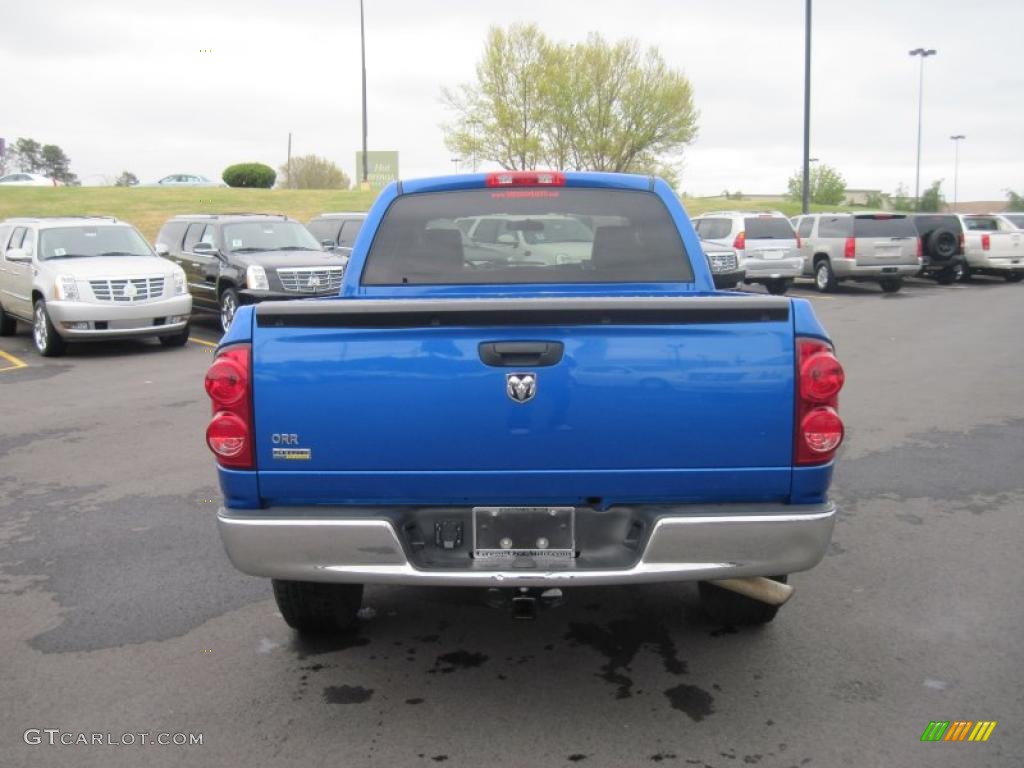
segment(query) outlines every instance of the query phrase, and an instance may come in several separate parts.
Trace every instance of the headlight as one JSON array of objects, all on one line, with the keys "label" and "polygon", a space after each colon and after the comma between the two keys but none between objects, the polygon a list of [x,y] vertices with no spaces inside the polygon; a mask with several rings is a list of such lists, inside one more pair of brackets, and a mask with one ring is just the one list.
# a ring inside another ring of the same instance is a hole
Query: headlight
[{"label": "headlight", "polygon": [[269,290],[269,282],[265,271],[263,267],[259,265],[252,265],[247,268],[246,275],[246,281],[248,289],[257,290]]},{"label": "headlight", "polygon": [[186,292],[185,279],[185,275],[183,270],[178,270],[172,274],[173,292],[175,295],[179,294],[183,294]]},{"label": "headlight", "polygon": [[58,300],[79,301],[79,295],[76,282],[74,277],[66,275],[61,275],[56,278],[55,287],[55,295]]}]

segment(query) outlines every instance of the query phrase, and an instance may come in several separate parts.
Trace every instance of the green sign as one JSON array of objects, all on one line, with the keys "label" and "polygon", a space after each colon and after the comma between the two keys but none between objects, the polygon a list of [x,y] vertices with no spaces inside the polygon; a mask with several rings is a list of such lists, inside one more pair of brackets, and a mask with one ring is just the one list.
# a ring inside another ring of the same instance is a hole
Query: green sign
[{"label": "green sign", "polygon": [[[372,189],[381,189],[393,181],[397,181],[399,177],[399,153],[395,151],[368,151],[367,156],[367,179]],[[363,182],[363,155],[362,151],[356,151],[356,162],[355,186],[358,187]]]}]

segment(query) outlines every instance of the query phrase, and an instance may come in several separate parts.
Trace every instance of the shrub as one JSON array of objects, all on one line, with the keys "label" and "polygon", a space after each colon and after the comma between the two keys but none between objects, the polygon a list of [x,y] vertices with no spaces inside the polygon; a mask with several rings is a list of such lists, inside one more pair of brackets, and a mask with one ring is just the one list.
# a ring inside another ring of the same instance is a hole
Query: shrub
[{"label": "shrub", "polygon": [[222,180],[231,187],[260,188],[272,188],[276,179],[276,173],[271,167],[260,163],[239,163],[228,167],[223,171]]}]

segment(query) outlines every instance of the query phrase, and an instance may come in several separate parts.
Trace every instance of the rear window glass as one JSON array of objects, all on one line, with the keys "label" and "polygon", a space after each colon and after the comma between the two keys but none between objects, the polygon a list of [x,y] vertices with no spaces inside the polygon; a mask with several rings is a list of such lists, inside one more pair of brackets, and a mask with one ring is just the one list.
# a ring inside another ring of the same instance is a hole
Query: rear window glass
[{"label": "rear window glass", "polygon": [[654,194],[636,191],[562,188],[504,188],[415,194],[397,198],[384,217],[369,252],[362,277],[362,285],[527,284],[635,282],[692,282],[693,274],[681,238],[665,206]]},{"label": "rear window glass", "polygon": [[996,219],[992,217],[965,217],[964,224],[966,229],[972,231],[998,231],[998,224]]},{"label": "rear window glass", "polygon": [[728,237],[730,233],[732,224],[731,220],[727,218],[705,218],[698,221],[697,231],[700,237],[707,240],[724,239]]},{"label": "rear window glass", "polygon": [[818,233],[818,237],[824,238],[831,237],[846,237],[851,236],[852,232],[851,217],[847,216],[822,216],[819,221]]},{"label": "rear window glass", "polygon": [[329,240],[336,243],[341,224],[340,220],[332,219],[322,219],[310,221],[306,228],[319,240]]},{"label": "rear window glass", "polygon": [[1024,214],[1009,214],[1004,216],[1008,220],[1017,228],[1024,228]]},{"label": "rear window glass", "polygon": [[745,221],[745,236],[747,240],[768,239],[782,239],[795,240],[795,234],[789,221],[783,218],[771,217],[747,217]]},{"label": "rear window glass", "polygon": [[917,237],[917,231],[910,219],[905,217],[854,217],[854,237]]}]

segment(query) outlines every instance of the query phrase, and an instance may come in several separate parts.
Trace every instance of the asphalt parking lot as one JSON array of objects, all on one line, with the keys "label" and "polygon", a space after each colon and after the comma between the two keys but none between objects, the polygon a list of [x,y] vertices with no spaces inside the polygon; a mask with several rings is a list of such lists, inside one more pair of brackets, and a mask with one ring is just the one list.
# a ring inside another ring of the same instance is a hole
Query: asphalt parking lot
[{"label": "asphalt parking lot", "polygon": [[[856,284],[822,297],[803,285],[792,293],[812,298],[848,372],[840,408],[849,431],[832,489],[841,511],[831,552],[815,570],[795,576],[796,595],[774,623],[759,631],[713,626],[697,612],[693,585],[578,590],[533,622],[516,622],[483,602],[478,591],[370,587],[358,634],[313,646],[299,642],[277,615],[267,582],[235,573],[222,551],[213,519],[219,500],[213,464],[201,438],[209,411],[201,380],[217,335],[212,322],[199,325],[186,348],[166,350],[154,342],[72,347],[66,358],[43,360],[32,351],[28,330],[0,341],[0,753],[3,766],[331,765],[336,766],[745,766],[1013,766],[1024,756],[1022,542],[1024,538],[1024,288],[981,279],[945,288],[917,279],[893,296]],[[74,733],[202,733],[201,746],[26,745],[22,734],[32,728]],[[931,720],[998,720],[988,743],[920,743]]]}]

